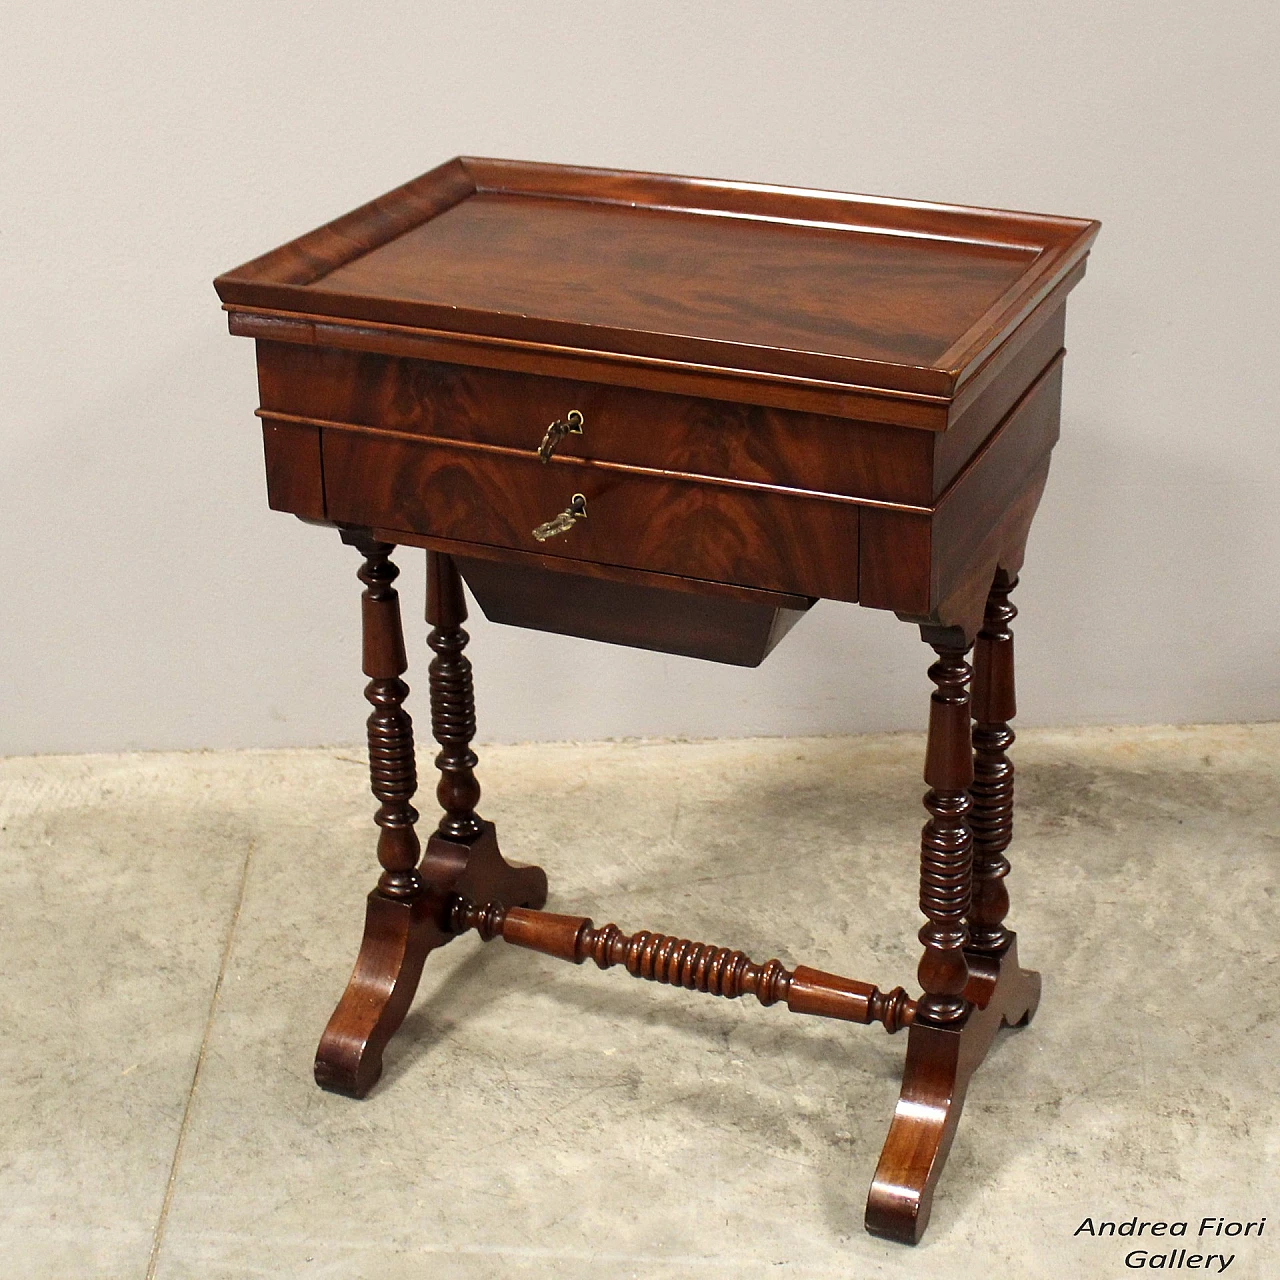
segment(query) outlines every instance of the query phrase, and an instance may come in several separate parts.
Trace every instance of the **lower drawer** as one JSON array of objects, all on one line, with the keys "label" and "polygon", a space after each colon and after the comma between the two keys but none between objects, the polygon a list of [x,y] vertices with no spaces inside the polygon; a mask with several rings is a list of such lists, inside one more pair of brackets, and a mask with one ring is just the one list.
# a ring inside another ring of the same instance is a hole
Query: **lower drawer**
[{"label": "lower drawer", "polygon": [[[321,433],[325,515],[331,521],[477,543],[806,596],[857,601],[859,507],[847,501],[634,474],[556,462],[544,466],[533,456],[326,427]],[[532,530],[568,508],[575,492],[585,497],[587,516],[560,535],[539,543]]]}]

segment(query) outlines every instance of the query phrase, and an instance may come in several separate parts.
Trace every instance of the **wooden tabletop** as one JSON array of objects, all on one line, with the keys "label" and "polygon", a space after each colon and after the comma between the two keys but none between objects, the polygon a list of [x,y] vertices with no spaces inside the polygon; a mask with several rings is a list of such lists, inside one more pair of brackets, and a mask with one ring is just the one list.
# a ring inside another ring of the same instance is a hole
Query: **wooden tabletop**
[{"label": "wooden tabletop", "polygon": [[330,224],[219,278],[217,290],[228,307],[441,332],[482,343],[506,341],[574,352],[607,363],[638,358],[676,365],[948,398],[1057,285],[1080,266],[1099,228],[1092,221],[778,187],[461,157]]}]

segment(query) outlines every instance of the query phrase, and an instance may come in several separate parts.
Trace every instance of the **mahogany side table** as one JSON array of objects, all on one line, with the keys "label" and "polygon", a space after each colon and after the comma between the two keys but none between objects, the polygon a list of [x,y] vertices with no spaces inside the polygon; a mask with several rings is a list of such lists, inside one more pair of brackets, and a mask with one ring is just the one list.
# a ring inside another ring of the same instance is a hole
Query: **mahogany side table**
[{"label": "mahogany side table", "polygon": [[[1039,1001],[1039,975],[1019,967],[1016,937],[1005,925],[1013,801],[1014,685],[1011,596],[1058,432],[1066,296],[1083,275],[1097,222],[760,185],[461,157],[215,281],[233,333],[255,338],[270,506],[334,528],[360,552],[369,751],[382,875],[368,898],[364,938],[350,982],[320,1041],[314,1072],[322,1087],[360,1098],[379,1078],[383,1049],[409,1009],[427,954],[464,931],[663,983],[909,1033],[901,1094],[867,1201],[867,1230],[896,1240],[919,1241],[971,1078],[1001,1025],[1026,1024]],[[508,864],[477,808],[475,713],[462,581],[494,621],[753,666],[820,597],[889,610],[917,626],[933,652],[920,879],[920,996],[675,937],[547,913],[544,871]],[[415,828],[415,761],[393,551],[398,544],[427,548],[430,702],[442,820],[422,851]]]}]

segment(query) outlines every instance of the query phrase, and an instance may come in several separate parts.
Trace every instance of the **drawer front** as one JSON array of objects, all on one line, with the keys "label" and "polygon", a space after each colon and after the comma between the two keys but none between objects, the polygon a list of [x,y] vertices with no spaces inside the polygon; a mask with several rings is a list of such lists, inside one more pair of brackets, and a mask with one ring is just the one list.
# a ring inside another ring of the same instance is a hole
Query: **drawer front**
[{"label": "drawer front", "polygon": [[577,409],[585,419],[584,433],[561,438],[556,454],[696,476],[718,477],[885,501],[928,502],[932,493],[932,432],[666,393],[377,354],[258,341],[260,395],[263,411],[418,435],[536,451],[549,424]]},{"label": "drawer front", "polygon": [[[802,595],[855,601],[858,597],[858,507],[851,502],[629,473],[556,461],[544,466],[536,457],[328,427],[320,432],[327,519],[342,523],[471,542]],[[585,496],[588,515],[562,534],[539,543],[531,531],[568,507],[575,492]]]}]

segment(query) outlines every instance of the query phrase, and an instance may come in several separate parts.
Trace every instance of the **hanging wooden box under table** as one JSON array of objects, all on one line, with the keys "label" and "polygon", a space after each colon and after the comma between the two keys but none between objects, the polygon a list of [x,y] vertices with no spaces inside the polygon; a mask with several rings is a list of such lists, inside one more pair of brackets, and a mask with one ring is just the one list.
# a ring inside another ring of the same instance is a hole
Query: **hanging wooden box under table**
[{"label": "hanging wooden box under table", "polygon": [[[361,1097],[378,1080],[383,1049],[407,1012],[427,953],[464,932],[707,992],[909,1032],[902,1093],[867,1203],[867,1229],[901,1241],[919,1240],[969,1081],[999,1027],[1028,1021],[1039,998],[1039,976],[1019,967],[1004,883],[1012,821],[1012,592],[1058,433],[1066,296],[1082,276],[1097,222],[661,175],[459,158],[216,281],[233,333],[255,337],[270,506],[337,529],[360,552],[371,765],[382,875],[368,900],[365,937],[351,982],[319,1044],[315,1078],[327,1088]],[[475,806],[474,705],[462,579],[493,621],[754,667],[819,598],[859,603],[915,622],[934,651],[921,860],[920,996],[671,937],[547,913],[544,872],[507,863]],[[391,553],[398,543],[427,548],[431,702],[443,817],[423,852],[416,834],[414,740],[404,704],[406,662]]]}]

